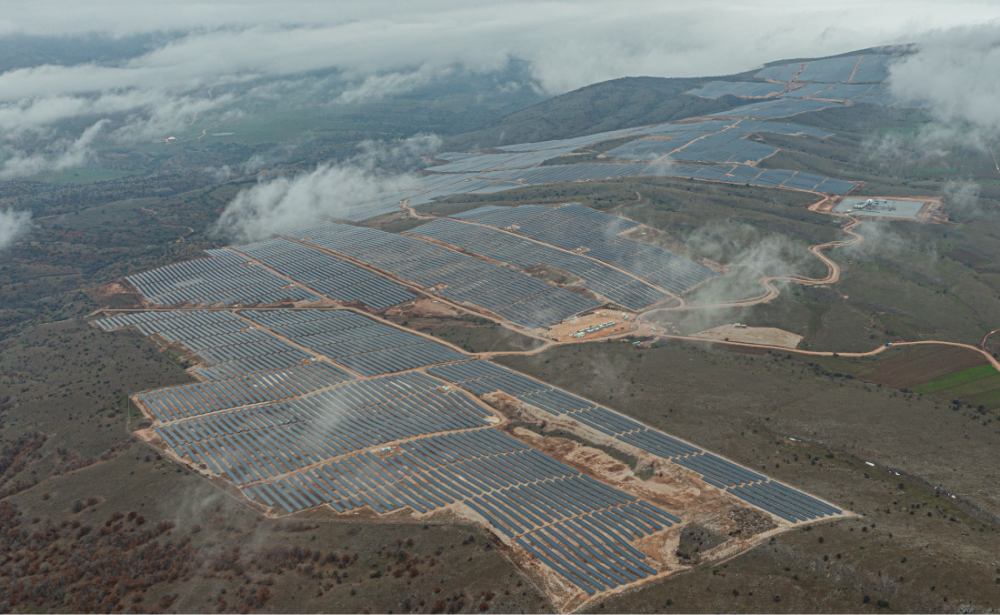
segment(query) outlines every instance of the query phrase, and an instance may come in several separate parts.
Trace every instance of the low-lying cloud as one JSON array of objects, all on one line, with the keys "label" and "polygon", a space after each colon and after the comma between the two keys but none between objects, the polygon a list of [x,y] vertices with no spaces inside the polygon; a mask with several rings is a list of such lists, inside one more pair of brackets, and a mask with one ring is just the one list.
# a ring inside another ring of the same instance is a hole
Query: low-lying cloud
[{"label": "low-lying cloud", "polygon": [[919,43],[919,51],[892,66],[890,82],[893,92],[902,98],[924,101],[936,120],[942,124],[955,126],[968,124],[991,136],[1000,132],[1000,106],[996,103],[1000,95],[1000,24],[995,23],[935,31],[925,36]]},{"label": "low-lying cloud", "polygon": [[32,175],[43,172],[61,170],[79,167],[85,164],[93,154],[91,145],[108,123],[108,120],[101,120],[84,130],[79,138],[71,142],[61,140],[51,144],[47,147],[45,152],[30,154],[16,150],[8,150],[9,157],[0,165],[0,179],[8,179]]},{"label": "low-lying cloud", "polygon": [[31,212],[25,211],[18,211],[11,209],[4,210],[0,209],[0,251],[2,251],[26,234],[31,229]]},{"label": "low-lying cloud", "polygon": [[[683,77],[734,73],[779,59],[840,53],[870,45],[906,43],[930,28],[986,23],[1000,17],[1000,7],[980,2],[949,3],[892,1],[876,4],[852,0],[821,10],[789,0],[775,0],[747,7],[717,0],[692,6],[646,0],[498,3],[478,1],[330,3],[316,0],[247,1],[236,12],[228,5],[193,0],[165,5],[143,5],[141,12],[122,0],[101,0],[83,5],[65,0],[7,5],[0,21],[0,36],[63,36],[146,37],[144,46],[122,46],[121,57],[73,62],[69,53],[49,64],[17,67],[0,74],[0,146],[28,151],[28,142],[74,142],[82,137],[82,125],[109,118],[104,137],[123,143],[165,138],[198,118],[222,121],[252,111],[260,101],[359,104],[419,88],[456,74],[494,74],[517,62],[527,67],[523,83],[505,83],[503,87],[531,87],[547,94],[558,94],[596,82],[627,76]],[[961,58],[940,54],[898,72],[899,87],[915,96],[925,94],[906,77],[911,72],[961,68],[962,72],[993,71],[995,59],[982,43],[981,61],[962,68]],[[990,111],[990,90],[984,85],[968,100],[941,100],[945,116],[981,115],[994,125],[1000,118]]]},{"label": "low-lying cloud", "polygon": [[322,165],[311,172],[268,180],[241,192],[228,204],[213,229],[215,233],[237,241],[254,241],[269,237],[279,230],[324,218],[345,218],[356,206],[392,195],[421,183],[420,177],[406,170],[412,168],[421,155],[437,150],[442,142],[437,136],[423,135],[389,147],[382,144],[366,143],[349,162],[333,165]]}]

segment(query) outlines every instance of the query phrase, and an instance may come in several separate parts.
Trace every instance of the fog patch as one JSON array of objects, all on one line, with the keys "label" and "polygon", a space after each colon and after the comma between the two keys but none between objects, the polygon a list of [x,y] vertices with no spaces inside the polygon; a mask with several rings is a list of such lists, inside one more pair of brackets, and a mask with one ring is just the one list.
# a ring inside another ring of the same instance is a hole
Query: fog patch
[{"label": "fog patch", "polygon": [[83,131],[82,135],[74,141],[59,140],[47,146],[46,151],[32,154],[17,149],[7,148],[8,157],[0,166],[0,179],[5,180],[34,175],[43,172],[54,171],[83,167],[93,155],[92,144],[101,132],[108,124],[108,120],[101,120]]},{"label": "fog patch", "polygon": [[344,104],[355,104],[380,100],[390,96],[408,92],[437,80],[445,77],[451,73],[451,69],[436,70],[428,65],[424,65],[412,72],[394,72],[386,74],[368,76],[359,83],[352,85],[337,97],[336,102]]},{"label": "fog patch", "polygon": [[[675,322],[679,329],[690,333],[720,325],[720,319],[743,313],[741,308],[704,309],[708,306],[757,297],[768,291],[761,283],[761,278],[804,275],[807,268],[816,258],[802,245],[781,234],[764,234],[757,228],[747,224],[729,219],[706,225],[689,235],[686,246],[693,252],[725,265],[726,272],[710,280],[692,292],[687,301],[696,309],[666,312],[659,319]],[[772,282],[783,293],[793,285],[789,281]]]},{"label": "fog patch", "polygon": [[951,217],[962,220],[970,220],[983,219],[986,214],[979,201],[980,189],[979,183],[967,179],[959,181],[948,181],[943,190],[944,195],[943,202],[947,214]]},{"label": "fog patch", "polygon": [[11,245],[30,230],[32,226],[31,221],[32,214],[28,211],[18,211],[9,208],[5,211],[0,209],[0,252]]},{"label": "fog patch", "polygon": [[267,180],[239,193],[228,205],[213,228],[214,232],[238,241],[254,241],[272,236],[277,229],[290,227],[323,218],[343,218],[356,206],[420,184],[420,178],[410,170],[423,155],[439,149],[442,140],[435,135],[422,135],[391,146],[369,142],[364,143],[358,155],[343,163],[320,165],[313,171],[295,176]]}]

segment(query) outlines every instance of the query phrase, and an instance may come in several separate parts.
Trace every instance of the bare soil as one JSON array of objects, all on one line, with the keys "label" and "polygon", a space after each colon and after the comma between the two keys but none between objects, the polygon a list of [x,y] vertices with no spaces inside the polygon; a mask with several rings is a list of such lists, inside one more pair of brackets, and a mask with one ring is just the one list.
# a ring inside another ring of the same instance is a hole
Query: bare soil
[{"label": "bare soil", "polygon": [[797,347],[803,336],[776,328],[766,327],[757,327],[735,328],[731,325],[727,324],[700,332],[693,335],[695,337],[719,341],[730,341],[783,347],[793,349]]},{"label": "bare soil", "polygon": [[897,389],[912,387],[961,370],[989,363],[981,354],[957,347],[917,347],[909,348],[906,353],[899,353],[877,363],[871,371],[859,373],[858,377],[870,382],[883,384]]}]

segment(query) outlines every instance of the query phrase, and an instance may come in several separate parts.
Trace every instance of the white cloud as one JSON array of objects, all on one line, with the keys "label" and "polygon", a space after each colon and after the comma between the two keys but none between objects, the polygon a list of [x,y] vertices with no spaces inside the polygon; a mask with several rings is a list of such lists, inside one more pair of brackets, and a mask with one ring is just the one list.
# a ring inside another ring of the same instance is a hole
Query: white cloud
[{"label": "white cloud", "polygon": [[338,96],[337,101],[342,103],[353,104],[378,100],[396,94],[410,91],[420,86],[425,85],[450,73],[451,69],[434,70],[429,68],[425,65],[418,70],[408,73],[393,72],[388,74],[367,76],[362,82],[351,87]]},{"label": "white cloud", "polygon": [[33,175],[41,172],[61,170],[83,166],[93,154],[91,147],[93,142],[108,123],[108,120],[101,120],[85,130],[79,138],[72,142],[58,141],[49,147],[49,151],[45,153],[28,154],[16,150],[10,153],[10,157],[0,165],[0,179],[11,179]]},{"label": "white cloud", "polygon": [[922,38],[919,51],[892,66],[890,84],[893,92],[904,99],[913,99],[925,102],[937,122],[926,135],[926,140],[933,142],[963,142],[968,145],[985,149],[985,141],[1000,134],[1000,56],[1000,23],[991,23],[972,27],[966,26],[934,31]]},{"label": "white cloud", "polygon": [[386,168],[405,169],[414,165],[422,155],[437,150],[442,141],[434,135],[421,135],[389,147],[374,143],[363,144],[361,153],[348,163],[337,165],[322,165],[313,171],[292,177],[281,177],[260,183],[239,193],[226,207],[215,226],[214,231],[239,241],[253,241],[271,236],[279,229],[326,217],[343,219],[355,206],[399,192],[401,189],[421,184],[418,177],[404,171],[386,172]]},{"label": "white cloud", "polygon": [[0,251],[5,249],[31,229],[31,213],[27,211],[16,211],[12,209],[0,210]]},{"label": "white cloud", "polygon": [[[158,31],[187,32],[145,53],[115,62],[33,66],[0,73],[0,141],[24,138],[67,138],[47,132],[69,117],[116,118],[107,135],[122,141],[162,138],[197,116],[238,112],[258,97],[278,101],[291,95],[316,97],[333,82],[309,73],[335,71],[340,89],[326,99],[346,103],[365,102],[424,85],[454,70],[487,72],[505,68],[512,59],[527,62],[535,84],[547,93],[557,94],[599,81],[626,76],[700,76],[744,71],[776,59],[832,54],[875,45],[906,42],[933,28],[981,24],[1000,18],[1000,7],[994,2],[889,1],[877,4],[852,0],[822,7],[790,0],[771,0],[750,5],[711,0],[696,5],[648,0],[622,0],[612,3],[593,0],[517,2],[448,1],[356,3],[291,0],[280,2],[253,0],[238,4],[190,0],[141,6],[122,0],[100,0],[83,4],[66,0],[43,0],[31,3],[0,3],[0,33],[124,36]],[[987,112],[988,91],[960,104]],[[993,70],[991,58],[974,68]]]}]

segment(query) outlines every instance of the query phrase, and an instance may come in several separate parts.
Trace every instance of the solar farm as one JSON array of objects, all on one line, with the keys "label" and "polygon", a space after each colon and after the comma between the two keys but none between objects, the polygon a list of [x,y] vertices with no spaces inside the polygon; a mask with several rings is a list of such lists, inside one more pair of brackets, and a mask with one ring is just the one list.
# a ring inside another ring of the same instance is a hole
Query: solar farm
[{"label": "solar farm", "polygon": [[[801,524],[844,515],[839,508],[576,395],[364,315],[361,309],[329,308],[233,309],[130,312],[94,321],[102,331],[130,330],[161,343],[180,345],[199,360],[189,372],[201,382],[138,393],[132,399],[152,423],[138,433],[170,457],[239,494],[270,515],[281,516],[322,509],[330,514],[377,519],[387,515],[459,517],[477,522],[540,578],[563,609],[574,608],[597,596],[675,573],[680,569],[662,554],[672,552],[681,528],[711,510],[750,507],[771,520],[773,534]],[[533,445],[537,436],[510,423],[515,413],[541,416],[587,438],[642,455],[694,490],[687,496],[611,481],[601,473],[558,458]],[[747,549],[768,534],[745,540]]]},{"label": "solar farm", "polygon": [[[709,117],[471,152],[440,152],[413,186],[343,210],[339,217],[276,227],[268,240],[207,250],[204,257],[129,276],[123,281],[144,307],[93,321],[104,332],[128,330],[189,357],[193,383],[140,392],[130,397],[149,423],[136,433],[167,456],[273,518],[325,515],[368,522],[435,519],[477,523],[508,558],[534,577],[560,611],[576,610],[601,597],[688,570],[675,556],[684,530],[734,512],[756,515],[759,530],[732,538],[727,549],[709,557],[730,557],[784,530],[853,514],[752,469],[596,403],[489,360],[493,353],[475,353],[389,319],[434,302],[552,345],[628,336],[637,315],[666,306],[719,275],[716,264],[640,241],[641,224],[582,205],[481,205],[392,234],[355,223],[460,194],[488,194],[530,186],[636,177],[669,177],[810,192],[835,214],[917,219],[923,202],[845,198],[859,183],[798,171],[760,168],[760,163],[779,151],[754,135],[777,134],[799,139],[827,140],[832,133],[779,118],[861,102],[895,106],[885,85],[890,56],[854,56],[764,68],[753,82],[714,81],[688,94],[705,98],[741,97],[749,103]],[[590,161],[545,164],[570,153],[592,153]],[[612,452],[637,460],[624,475]],[[547,430],[574,436],[569,440],[545,435]],[[639,468],[649,468],[652,476],[639,478]]]},{"label": "solar farm", "polygon": [[[574,138],[502,146],[490,152],[445,152],[434,155],[437,164],[425,168],[418,185],[369,201],[348,206],[338,215],[346,221],[357,222],[400,211],[401,206],[415,207],[457,195],[485,195],[526,187],[573,182],[603,181],[634,177],[666,177],[763,186],[782,189],[802,190],[831,195],[845,195],[859,185],[855,182],[794,171],[760,169],[756,165],[778,149],[748,139],[752,133],[765,132],[823,139],[831,134],[817,129],[773,120],[808,112],[841,106],[847,101],[888,105],[903,104],[892,99],[883,83],[827,83],[713,82],[688,94],[713,98],[729,94],[762,100],[713,115],[700,122],[669,123],[603,132]],[[604,141],[627,138],[632,140],[605,153],[610,162],[543,164],[571,153],[587,152],[587,148]]]},{"label": "solar farm", "polygon": [[785,117],[849,104],[864,103],[882,106],[898,107],[919,106],[919,102],[903,100],[892,94],[885,83],[894,57],[882,54],[865,54],[768,67],[753,75],[762,81],[755,82],[712,81],[699,88],[688,91],[689,95],[714,99],[729,95],[749,99],[767,99],[714,115],[728,117],[750,117],[764,120]]},{"label": "solar farm", "polygon": [[[341,215],[348,221],[360,221],[399,210],[401,203],[413,207],[458,194],[483,195],[532,186],[570,182],[599,181],[630,177],[668,177],[756,185],[782,189],[805,190],[843,196],[858,186],[855,182],[792,171],[758,169],[755,164],[777,151],[772,147],[750,141],[745,137],[752,132],[771,132],[824,138],[830,133],[773,121],[804,113],[862,103],[884,106],[919,106],[918,102],[898,99],[885,86],[893,56],[875,53],[769,67],[754,74],[759,81],[712,81],[686,94],[713,99],[729,95],[755,101],[748,104],[710,115],[721,119],[698,122],[635,127],[572,138],[502,146],[491,152],[445,152],[434,155],[438,164],[426,168],[419,185],[350,207]],[[606,153],[616,161],[540,166],[547,161],[584,149],[598,142],[631,137],[632,141]]]},{"label": "solar farm", "polygon": [[[319,513],[373,521],[397,517],[459,519],[477,523],[522,566],[537,577],[562,610],[572,610],[595,598],[684,570],[672,556],[683,527],[722,510],[753,510],[770,529],[739,540],[746,549],[778,531],[846,514],[840,508],[598,404],[376,316],[385,308],[438,298],[545,338],[547,328],[607,306],[639,312],[689,291],[718,273],[692,260],[622,235],[640,224],[577,204],[559,206],[480,207],[397,234],[321,220],[278,230],[273,239],[207,251],[207,256],[125,278],[148,306],[93,321],[104,332],[129,330],[191,358],[193,383],[140,392],[130,397],[150,423],[135,433],[166,455],[273,517]],[[642,460],[668,482],[625,480],[547,448],[547,438],[523,427],[527,424],[548,424]],[[542,264],[575,275],[593,299],[530,276],[528,270]]]}]

